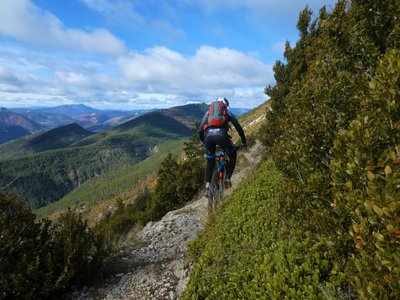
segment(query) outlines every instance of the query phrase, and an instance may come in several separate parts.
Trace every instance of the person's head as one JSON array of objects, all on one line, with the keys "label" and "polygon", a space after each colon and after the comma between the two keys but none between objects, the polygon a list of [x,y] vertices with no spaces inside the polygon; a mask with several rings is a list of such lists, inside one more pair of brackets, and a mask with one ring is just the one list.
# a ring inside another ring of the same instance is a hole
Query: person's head
[{"label": "person's head", "polygon": [[228,108],[229,106],[229,102],[227,98],[223,97],[219,97],[215,100],[218,102],[223,102]]}]

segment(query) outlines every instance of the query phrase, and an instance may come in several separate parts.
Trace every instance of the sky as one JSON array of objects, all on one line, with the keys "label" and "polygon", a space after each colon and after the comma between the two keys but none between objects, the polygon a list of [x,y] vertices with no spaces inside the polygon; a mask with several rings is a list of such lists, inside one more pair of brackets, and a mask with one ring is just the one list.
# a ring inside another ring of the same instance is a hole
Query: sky
[{"label": "sky", "polygon": [[263,93],[265,86],[274,84],[272,67],[277,60],[283,60],[283,51],[286,40],[294,45],[298,38],[296,25],[300,11],[307,5],[312,9],[315,18],[324,4],[330,12],[336,1],[330,0],[0,0],[0,107],[53,106],[67,104],[84,104],[100,109],[113,109],[128,110],[150,108],[164,108],[196,102],[210,102],[218,97],[229,98],[232,107],[253,108],[268,100]]}]

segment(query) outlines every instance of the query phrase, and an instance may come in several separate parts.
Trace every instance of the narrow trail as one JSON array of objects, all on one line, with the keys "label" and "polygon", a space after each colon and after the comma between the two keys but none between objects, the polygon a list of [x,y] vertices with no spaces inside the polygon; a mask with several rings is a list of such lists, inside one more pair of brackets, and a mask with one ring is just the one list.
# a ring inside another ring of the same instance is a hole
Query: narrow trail
[{"label": "narrow trail", "polygon": [[[70,293],[66,299],[168,299],[173,300],[178,299],[185,288],[189,278],[190,267],[187,266],[187,246],[189,242],[194,240],[203,230],[208,219],[207,198],[201,195],[194,199],[183,208],[167,213],[160,221],[150,222],[132,238],[131,245],[125,248],[119,255],[117,265],[121,267],[114,276],[108,279],[102,287],[91,287]],[[261,144],[258,142],[244,154],[245,158],[243,162],[238,165],[232,178],[232,183],[234,187],[251,171],[260,159]],[[233,188],[225,191],[228,195],[232,193]]]}]

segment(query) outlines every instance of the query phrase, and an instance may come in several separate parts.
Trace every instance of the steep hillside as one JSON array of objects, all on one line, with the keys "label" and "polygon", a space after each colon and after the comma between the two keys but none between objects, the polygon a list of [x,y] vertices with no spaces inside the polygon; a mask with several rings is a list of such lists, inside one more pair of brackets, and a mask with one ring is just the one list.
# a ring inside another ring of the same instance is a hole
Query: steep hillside
[{"label": "steep hillside", "polygon": [[35,134],[25,138],[15,140],[3,145],[0,145],[0,159],[11,157],[28,153],[36,153],[51,150],[65,148],[77,141],[90,135],[93,133],[86,130],[74,123],[68,125],[62,126],[39,134]]},{"label": "steep hillside", "polygon": [[[249,111],[244,114],[239,116],[238,119],[245,133],[248,143],[252,143],[255,139],[262,125],[265,120],[266,111],[270,106],[269,102],[266,102]],[[240,138],[237,132],[233,129],[230,133],[235,143],[240,143]]]},{"label": "steep hillside", "polygon": [[0,113],[0,126],[5,127],[18,126],[23,128],[30,132],[33,132],[38,131],[43,129],[39,124],[28,118],[20,114],[16,113],[4,108],[1,108]]},{"label": "steep hillside", "polygon": [[41,217],[50,216],[53,218],[63,212],[66,208],[78,206],[85,215],[86,219],[91,223],[99,219],[99,216],[104,215],[110,210],[109,207],[115,206],[116,198],[125,201],[123,202],[131,201],[136,192],[140,183],[146,180],[149,176],[153,176],[164,158],[171,152],[175,157],[182,151],[184,141],[170,141],[160,144],[148,158],[136,164],[124,165],[114,170],[91,179],[85,182],[77,187],[58,201],[35,211],[36,214]]},{"label": "steep hillside", "polygon": [[6,126],[0,126],[0,144],[25,136],[31,134],[31,132],[20,126],[10,126],[4,127]]},{"label": "steep hillside", "polygon": [[[124,165],[129,165],[139,162],[152,154],[156,146],[165,141],[191,136],[191,120],[200,119],[204,112],[204,105],[190,105],[180,108],[173,108],[172,113],[168,110],[156,111],[145,114],[135,119],[103,132],[91,135],[78,141],[63,149],[47,151],[17,157],[5,158],[0,161],[0,186],[5,186],[12,182],[8,189],[28,201],[33,208],[38,208],[58,200],[90,178],[112,171]],[[64,140],[57,135],[58,130],[48,132],[45,136],[37,136],[30,143],[37,146],[36,150],[40,151],[54,143],[61,147],[73,142],[73,138]],[[82,137],[75,132],[74,137]],[[24,138],[24,145],[28,144]]]},{"label": "steep hillside", "polygon": [[73,145],[77,147],[91,145],[102,145],[115,144],[127,146],[139,144],[153,144],[159,141],[163,141],[192,135],[191,128],[195,120],[200,120],[208,107],[204,104],[191,104],[179,107],[174,107],[170,109],[159,110],[146,113],[120,125],[114,127],[110,129],[89,137],[78,142]]}]

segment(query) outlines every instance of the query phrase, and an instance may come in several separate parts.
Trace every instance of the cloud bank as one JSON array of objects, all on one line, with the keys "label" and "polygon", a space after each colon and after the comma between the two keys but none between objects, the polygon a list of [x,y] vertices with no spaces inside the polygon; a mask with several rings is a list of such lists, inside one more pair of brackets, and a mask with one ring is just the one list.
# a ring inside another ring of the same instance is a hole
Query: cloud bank
[{"label": "cloud bank", "polygon": [[30,95],[37,95],[31,99],[36,101],[41,94],[47,106],[55,104],[61,100],[72,102],[84,102],[92,105],[105,107],[109,101],[119,108],[132,108],[156,106],[165,107],[172,105],[184,104],[191,101],[204,101],[209,102],[220,95],[232,98],[232,105],[239,107],[251,107],[259,104],[265,100],[263,93],[264,86],[273,81],[272,66],[263,63],[252,56],[233,49],[202,46],[192,55],[183,55],[165,47],[154,47],[141,52],[131,52],[118,56],[106,62],[93,60],[71,62],[68,57],[63,60],[56,56],[33,56],[28,63],[23,60],[18,59],[19,53],[0,48],[1,57],[7,56],[7,67],[0,68],[0,96],[3,102],[11,102],[21,100],[21,105],[28,105]]}]

